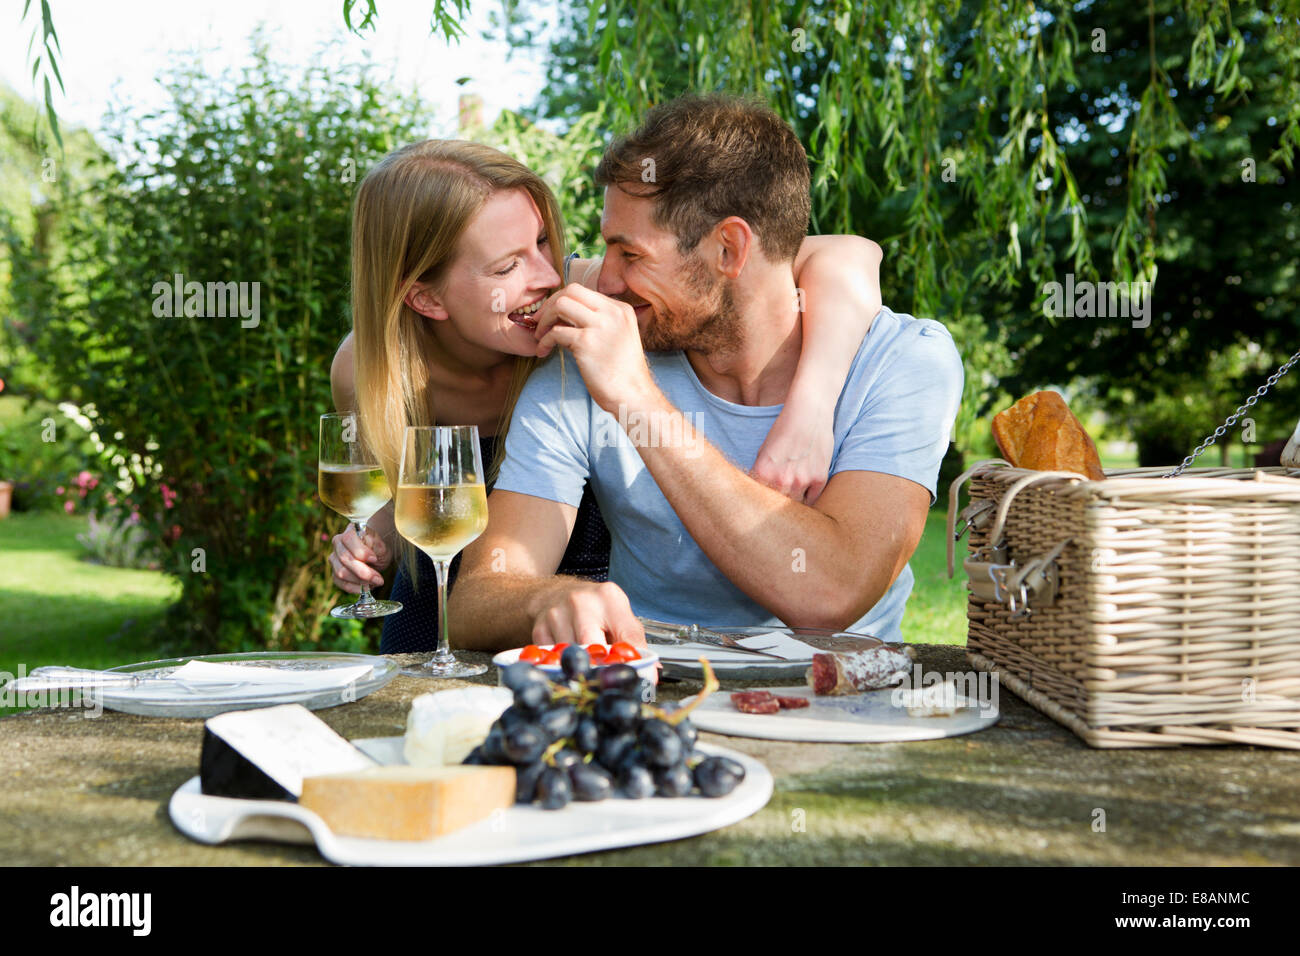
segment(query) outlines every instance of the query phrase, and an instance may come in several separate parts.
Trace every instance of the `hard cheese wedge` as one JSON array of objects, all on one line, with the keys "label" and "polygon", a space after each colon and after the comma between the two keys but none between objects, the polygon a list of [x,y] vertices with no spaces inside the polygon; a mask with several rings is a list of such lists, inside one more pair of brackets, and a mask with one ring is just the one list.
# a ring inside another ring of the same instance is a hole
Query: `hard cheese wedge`
[{"label": "hard cheese wedge", "polygon": [[305,778],[299,805],[316,812],[335,835],[390,840],[427,841],[489,817],[494,811],[514,805],[516,784],[514,767],[470,765],[427,768],[404,766],[381,767],[369,770]]},{"label": "hard cheese wedge", "polygon": [[201,753],[200,775],[202,792],[208,795],[240,798],[294,800],[301,793],[303,777],[358,770],[375,766],[375,762],[344,739],[325,723],[299,703],[259,709],[224,713],[206,721]]}]

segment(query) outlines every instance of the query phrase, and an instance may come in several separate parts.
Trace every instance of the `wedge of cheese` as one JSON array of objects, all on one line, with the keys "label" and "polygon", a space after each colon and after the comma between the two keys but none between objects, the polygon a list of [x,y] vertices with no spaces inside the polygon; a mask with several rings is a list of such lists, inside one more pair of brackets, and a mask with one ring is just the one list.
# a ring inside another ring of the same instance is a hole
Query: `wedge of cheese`
[{"label": "wedge of cheese", "polygon": [[335,835],[390,840],[428,841],[489,817],[495,810],[509,808],[515,802],[516,790],[515,768],[506,766],[455,766],[431,767],[389,766],[360,771],[305,778],[299,804],[317,813]]}]

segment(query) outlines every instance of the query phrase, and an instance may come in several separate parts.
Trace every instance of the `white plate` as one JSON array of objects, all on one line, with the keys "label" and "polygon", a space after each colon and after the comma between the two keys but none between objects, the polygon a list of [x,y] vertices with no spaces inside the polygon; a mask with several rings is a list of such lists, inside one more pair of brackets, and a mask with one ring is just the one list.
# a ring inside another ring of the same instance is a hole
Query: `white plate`
[{"label": "white plate", "polygon": [[[781,688],[752,688],[767,691],[779,696],[802,697],[812,701],[808,708],[784,709],[775,714],[748,714],[737,711],[726,690],[709,697],[691,713],[690,720],[701,730],[733,736],[806,742],[862,743],[925,740],[965,734],[985,729],[996,723],[999,715],[995,703],[971,701],[975,706],[962,707],[952,716],[910,717],[906,708],[894,704],[894,689],[883,689],[858,695],[817,697],[808,686]],[[966,697],[957,697],[959,703],[967,702]]]},{"label": "white plate", "polygon": [[229,711],[260,708],[297,702],[313,710],[355,701],[387,685],[399,672],[398,664],[385,657],[338,652],[254,652],[210,655],[143,662],[110,668],[110,672],[128,673],[141,677],[167,677],[191,660],[298,672],[354,667],[365,664],[371,668],[369,674],[347,685],[312,689],[290,684],[250,683],[242,686],[193,692],[159,684],[146,684],[131,688],[102,687],[93,691],[107,709],[136,715],[189,718],[207,718]]},{"label": "white plate", "polygon": [[[201,794],[199,776],[192,777],[173,794],[168,809],[173,823],[183,834],[199,842],[214,844],[245,838],[316,845],[325,860],[344,865],[492,865],[544,859],[692,837],[735,823],[760,810],[771,797],[774,782],[766,767],[752,757],[717,746],[698,743],[697,751],[734,758],[745,767],[745,780],[727,797],[713,799],[702,797],[628,799],[617,797],[598,802],[574,802],[562,810],[550,811],[534,806],[514,806],[478,823],[432,841],[389,841],[335,836],[316,814],[291,802],[223,798]],[[403,737],[360,739],[353,743],[382,763],[401,763]]]}]

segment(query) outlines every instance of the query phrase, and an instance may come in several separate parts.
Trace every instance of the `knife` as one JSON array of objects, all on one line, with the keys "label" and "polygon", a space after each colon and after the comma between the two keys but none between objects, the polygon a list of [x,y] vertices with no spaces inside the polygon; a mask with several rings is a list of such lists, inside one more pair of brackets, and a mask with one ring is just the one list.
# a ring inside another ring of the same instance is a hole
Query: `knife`
[{"label": "knife", "polygon": [[772,654],[765,653],[763,649],[753,648],[739,644],[733,636],[700,627],[694,624],[684,625],[658,621],[642,617],[638,617],[645,630],[647,643],[671,646],[687,644],[703,644],[737,652],[753,654],[771,659],[791,663],[788,659]]}]

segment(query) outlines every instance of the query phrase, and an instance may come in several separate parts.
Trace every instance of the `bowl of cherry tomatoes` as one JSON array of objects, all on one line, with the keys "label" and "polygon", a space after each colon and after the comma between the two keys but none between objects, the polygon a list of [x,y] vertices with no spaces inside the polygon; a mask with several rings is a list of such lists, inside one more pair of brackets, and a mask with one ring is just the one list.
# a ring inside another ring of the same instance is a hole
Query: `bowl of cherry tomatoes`
[{"label": "bowl of cherry tomatoes", "polygon": [[[657,683],[659,657],[648,648],[638,648],[628,643],[619,642],[611,645],[601,643],[582,645],[590,656],[592,668],[597,668],[617,663],[625,663],[634,668],[642,679]],[[566,643],[555,645],[530,645],[501,652],[494,656],[493,662],[499,669],[521,660],[529,662],[555,680],[564,679],[560,661],[564,649],[571,645]]]}]

